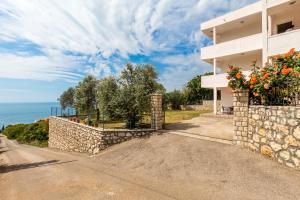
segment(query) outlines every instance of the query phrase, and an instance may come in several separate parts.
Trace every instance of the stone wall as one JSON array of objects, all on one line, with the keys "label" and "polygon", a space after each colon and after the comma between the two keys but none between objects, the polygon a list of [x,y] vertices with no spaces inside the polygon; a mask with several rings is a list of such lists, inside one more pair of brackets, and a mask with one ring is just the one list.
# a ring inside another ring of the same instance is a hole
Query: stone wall
[{"label": "stone wall", "polygon": [[275,158],[279,162],[293,168],[300,169],[300,106],[249,106],[248,91],[236,91],[234,94],[234,141],[235,144],[244,146],[259,152],[264,155]]},{"label": "stone wall", "polygon": [[284,106],[249,106],[249,112],[248,139],[249,147],[254,150],[259,151],[263,154],[272,157],[276,158],[278,162],[283,163],[288,166],[293,167],[300,169],[300,107]]},{"label": "stone wall", "polygon": [[[182,105],[180,106],[181,110],[190,110],[207,111],[213,111],[213,100],[203,100],[203,101],[202,105]],[[217,110],[221,110],[221,102],[219,99],[217,102]]]},{"label": "stone wall", "polygon": [[139,130],[135,129],[134,130],[120,129],[101,129],[92,127],[74,122],[68,120],[63,118],[53,117],[49,117],[49,139],[48,143],[50,148],[56,148],[65,151],[69,151],[86,153],[95,154],[104,149],[114,144],[120,143],[129,140],[133,138],[149,136],[154,130],[150,129],[143,129]]},{"label": "stone wall", "polygon": [[162,94],[152,94],[151,97],[151,128],[157,130],[159,130],[163,128],[164,120],[163,112],[162,107]]},{"label": "stone wall", "polygon": [[246,89],[242,91],[237,91],[233,93],[234,116],[233,120],[234,122],[234,132],[233,143],[238,145],[247,146],[248,134],[248,111],[249,93]]}]

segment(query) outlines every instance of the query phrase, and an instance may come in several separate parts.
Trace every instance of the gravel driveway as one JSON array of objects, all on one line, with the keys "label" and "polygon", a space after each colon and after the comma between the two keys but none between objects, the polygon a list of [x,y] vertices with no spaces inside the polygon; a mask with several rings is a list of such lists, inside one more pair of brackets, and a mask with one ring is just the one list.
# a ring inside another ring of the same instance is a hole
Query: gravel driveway
[{"label": "gravel driveway", "polygon": [[155,135],[146,139],[135,139],[112,147],[95,156],[89,156],[84,154],[66,153],[46,148],[42,149],[18,144],[1,137],[0,158],[2,165],[0,169],[0,197],[5,200],[16,199],[128,199],[198,199],[238,200],[257,199],[295,200],[300,198],[300,172],[290,169],[260,155],[238,147],[169,134],[162,135]]}]

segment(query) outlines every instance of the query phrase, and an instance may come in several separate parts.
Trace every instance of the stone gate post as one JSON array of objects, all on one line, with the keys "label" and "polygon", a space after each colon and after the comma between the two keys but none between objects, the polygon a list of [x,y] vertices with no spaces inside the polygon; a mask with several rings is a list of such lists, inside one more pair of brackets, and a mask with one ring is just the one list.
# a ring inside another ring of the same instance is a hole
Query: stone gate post
[{"label": "stone gate post", "polygon": [[238,91],[234,91],[233,96],[234,116],[234,130],[233,143],[238,145],[247,146],[248,142],[248,120],[249,100],[249,91],[247,90],[236,90]]},{"label": "stone gate post", "polygon": [[163,117],[162,100],[162,94],[152,94],[151,97],[151,128],[157,130],[158,130],[162,129],[163,125]]}]

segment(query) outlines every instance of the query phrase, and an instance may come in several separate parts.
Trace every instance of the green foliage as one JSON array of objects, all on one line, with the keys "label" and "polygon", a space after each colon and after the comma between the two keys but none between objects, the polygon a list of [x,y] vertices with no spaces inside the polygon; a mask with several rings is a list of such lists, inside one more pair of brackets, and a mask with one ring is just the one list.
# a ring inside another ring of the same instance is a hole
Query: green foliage
[{"label": "green foliage", "polygon": [[118,83],[117,85],[117,80],[113,77],[108,77],[98,81],[97,88],[97,94],[98,106],[100,110],[100,112],[106,116],[110,119],[117,119],[121,117],[116,112],[117,107],[116,96],[118,94],[119,90]]},{"label": "green foliage", "polygon": [[74,103],[76,110],[78,110],[80,114],[86,114],[91,113],[95,111],[97,106],[96,99],[96,88],[97,82],[96,78],[90,75],[84,78],[82,82],[79,82],[75,89],[75,103]]},{"label": "green foliage", "polygon": [[17,139],[24,131],[24,129],[29,125],[25,124],[17,124],[15,125],[9,125],[4,129],[3,134],[7,136],[8,139]]},{"label": "green foliage", "polygon": [[152,65],[144,64],[146,65],[138,65],[134,66],[131,64],[127,64],[125,68],[121,73],[121,75],[118,81],[119,88],[119,92],[115,95],[116,101],[117,106],[116,113],[126,119],[127,119],[127,126],[134,127],[136,122],[141,119],[144,113],[150,112],[150,96],[151,94],[164,89],[161,85],[157,83],[157,73]]},{"label": "green foliage", "polygon": [[48,136],[49,126],[47,122],[43,121],[38,121],[40,122],[33,123],[28,125],[17,139],[17,141],[21,142],[22,143],[29,143],[33,141],[46,141],[48,140]]},{"label": "green foliage", "polygon": [[[229,86],[233,89],[249,89],[252,95],[257,97],[261,99],[266,105],[270,99],[273,95],[275,91],[281,91],[282,94],[286,93],[287,95],[289,91],[295,91],[292,93],[298,93],[297,89],[299,85],[300,77],[300,52],[296,52],[293,47],[290,51],[283,55],[278,55],[271,58],[273,62],[267,63],[263,67],[259,66],[256,66],[256,63],[253,64],[252,72],[250,76],[249,80],[247,80],[241,71],[240,67],[234,67],[230,66],[228,72]],[[288,101],[285,95],[280,96],[276,96],[278,102]]]},{"label": "green foliage", "polygon": [[8,139],[16,139],[18,142],[37,146],[47,146],[48,134],[49,126],[47,121],[42,120],[35,123],[29,124],[23,124],[11,125],[7,126],[2,133],[8,137]]},{"label": "green foliage", "polygon": [[229,66],[228,74],[227,79],[229,80],[228,85],[228,86],[234,90],[239,89],[247,89],[248,87],[248,86],[245,75],[242,72],[240,67],[237,67]]},{"label": "green foliage", "polygon": [[164,99],[165,99],[165,103],[166,105],[171,107],[172,110],[178,110],[180,109],[180,105],[182,105],[184,101],[184,97],[183,93],[179,90],[174,90],[174,91],[166,93]]},{"label": "green foliage", "polygon": [[73,107],[74,105],[74,101],[75,89],[71,87],[69,88],[65,91],[63,93],[60,97],[59,99],[61,107],[63,108],[61,109],[64,109],[68,107]]},{"label": "green foliage", "polygon": [[213,95],[213,90],[211,89],[202,88],[201,85],[201,77],[204,76],[208,75],[212,75],[214,73],[205,73],[204,75],[200,75],[196,76],[188,82],[185,88],[183,89],[184,101],[185,104],[200,104],[203,99],[212,99]]}]

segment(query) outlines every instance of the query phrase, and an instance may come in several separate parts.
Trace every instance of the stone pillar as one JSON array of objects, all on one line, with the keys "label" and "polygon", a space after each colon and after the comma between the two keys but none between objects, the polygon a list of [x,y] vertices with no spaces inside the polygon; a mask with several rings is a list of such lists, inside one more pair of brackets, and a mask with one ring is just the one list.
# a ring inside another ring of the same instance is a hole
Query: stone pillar
[{"label": "stone pillar", "polygon": [[237,90],[239,91],[234,91],[233,96],[234,116],[234,130],[233,143],[238,145],[247,146],[248,142],[248,119],[249,99],[249,91],[247,90]]},{"label": "stone pillar", "polygon": [[163,125],[163,118],[162,101],[162,94],[152,94],[151,97],[151,128],[157,130],[158,130],[162,129]]}]

